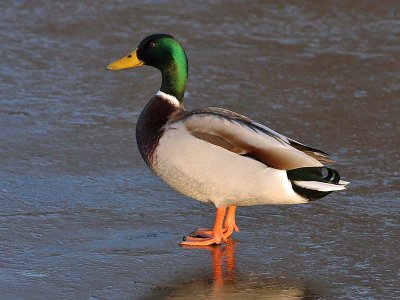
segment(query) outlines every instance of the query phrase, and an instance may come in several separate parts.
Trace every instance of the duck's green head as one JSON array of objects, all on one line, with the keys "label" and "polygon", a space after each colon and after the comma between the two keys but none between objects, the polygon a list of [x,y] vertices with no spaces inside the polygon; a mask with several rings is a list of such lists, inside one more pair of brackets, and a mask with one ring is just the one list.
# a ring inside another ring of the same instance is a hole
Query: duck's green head
[{"label": "duck's green head", "polygon": [[162,74],[162,85],[160,89],[163,92],[176,97],[179,101],[183,100],[188,74],[188,67],[187,58],[184,50],[180,43],[172,36],[167,34],[154,34],[147,37],[141,41],[137,49],[126,56],[108,65],[106,69],[113,70],[117,70],[142,66],[147,65],[154,67],[160,70]]}]

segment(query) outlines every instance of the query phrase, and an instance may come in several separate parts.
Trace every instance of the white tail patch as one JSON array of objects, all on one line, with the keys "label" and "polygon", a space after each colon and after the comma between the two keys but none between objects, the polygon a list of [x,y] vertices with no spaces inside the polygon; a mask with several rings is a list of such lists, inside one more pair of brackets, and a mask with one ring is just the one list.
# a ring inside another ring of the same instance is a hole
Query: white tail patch
[{"label": "white tail patch", "polygon": [[350,182],[345,181],[341,180],[338,182],[338,184],[343,185],[348,185]]},{"label": "white tail patch", "polygon": [[308,189],[319,191],[327,192],[331,191],[344,190],[346,186],[342,185],[338,185],[329,183],[325,183],[316,181],[293,181],[297,186]]}]

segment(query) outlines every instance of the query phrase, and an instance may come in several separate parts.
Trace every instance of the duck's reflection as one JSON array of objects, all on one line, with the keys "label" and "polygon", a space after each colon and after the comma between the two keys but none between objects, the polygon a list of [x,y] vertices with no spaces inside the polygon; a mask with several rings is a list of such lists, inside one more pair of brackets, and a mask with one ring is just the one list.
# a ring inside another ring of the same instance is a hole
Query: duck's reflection
[{"label": "duck's reflection", "polygon": [[213,283],[212,296],[217,296],[223,292],[223,288],[225,284],[230,284],[235,283],[236,279],[236,275],[235,270],[236,269],[235,254],[236,246],[237,242],[233,239],[229,239],[225,245],[205,246],[181,246],[188,249],[201,249],[208,250],[211,254],[212,259],[213,277]]},{"label": "duck's reflection", "polygon": [[[239,273],[236,267],[236,263],[235,254],[237,246],[237,242],[233,239],[229,239],[225,245],[211,246],[184,246],[188,249],[202,249],[210,252],[213,271],[211,289],[209,284],[207,289],[204,283],[204,279],[193,282],[185,286],[185,292],[191,290],[197,299],[292,299],[319,299],[314,292],[313,292],[303,284],[292,282],[285,282],[270,278],[251,277],[244,274],[237,274]],[[178,289],[172,294],[168,295],[168,299],[183,299]],[[187,292],[185,296],[189,296]]]}]

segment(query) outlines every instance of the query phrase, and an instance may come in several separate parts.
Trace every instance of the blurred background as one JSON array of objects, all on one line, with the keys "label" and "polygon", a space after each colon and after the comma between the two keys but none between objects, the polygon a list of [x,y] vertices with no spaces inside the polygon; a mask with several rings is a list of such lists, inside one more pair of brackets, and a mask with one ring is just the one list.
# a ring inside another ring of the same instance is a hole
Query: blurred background
[{"label": "blurred background", "polygon": [[[3,299],[189,299],[193,298],[260,299],[400,299],[399,281],[400,255],[399,149],[400,109],[400,3],[396,1],[318,1],[311,2],[257,1],[19,1],[0,2],[0,235],[0,286]],[[227,246],[198,249],[180,248],[178,242],[195,228],[213,225],[214,208],[177,194],[152,174],[142,160],[135,143],[135,124],[143,106],[158,91],[161,81],[160,72],[149,67],[117,72],[105,71],[105,65],[133,50],[144,37],[153,33],[170,33],[184,45],[189,61],[189,79],[185,101],[186,108],[220,106],[241,113],[285,135],[332,154],[343,179],[352,182],[347,190],[306,205],[288,206],[266,206],[239,208],[237,220],[240,231]]]}]

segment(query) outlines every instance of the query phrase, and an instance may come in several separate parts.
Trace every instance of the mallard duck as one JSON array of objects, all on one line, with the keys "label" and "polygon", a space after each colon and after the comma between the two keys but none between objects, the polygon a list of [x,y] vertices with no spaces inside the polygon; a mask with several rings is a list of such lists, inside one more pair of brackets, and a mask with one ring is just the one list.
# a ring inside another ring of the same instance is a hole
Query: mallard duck
[{"label": "mallard duck", "polygon": [[210,107],[191,111],[184,110],[183,101],[188,75],[188,61],[183,47],[173,36],[166,34],[153,34],[143,39],[136,50],[106,66],[111,71],[148,65],[161,70],[162,80],[161,88],[150,100],[144,108],[139,117],[136,128],[136,137],[139,150],[145,162],[152,171],[174,189],[185,195],[205,203],[213,203],[216,207],[216,217],[213,229],[198,228],[180,244],[196,246],[218,244],[225,241],[234,231],[238,232],[235,216],[237,206],[290,204],[306,203],[323,197],[334,191],[343,190],[348,182],[341,181],[337,171],[322,164],[333,162],[328,154],[282,135],[247,117],[223,108]]}]

